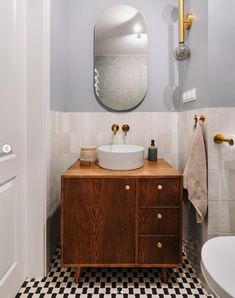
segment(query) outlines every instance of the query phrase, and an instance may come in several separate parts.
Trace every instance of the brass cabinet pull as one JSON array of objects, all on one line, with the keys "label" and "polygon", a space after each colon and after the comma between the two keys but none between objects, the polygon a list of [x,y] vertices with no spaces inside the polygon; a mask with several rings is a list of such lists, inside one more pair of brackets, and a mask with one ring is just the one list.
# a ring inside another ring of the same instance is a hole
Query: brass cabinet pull
[{"label": "brass cabinet pull", "polygon": [[163,217],[164,216],[160,213],[157,214],[157,219],[162,219]]},{"label": "brass cabinet pull", "polygon": [[162,190],[163,188],[164,187],[160,184],[157,185],[158,190]]},{"label": "brass cabinet pull", "polygon": [[126,185],[125,188],[128,192],[130,189],[130,185]]},{"label": "brass cabinet pull", "polygon": [[158,242],[157,245],[158,248],[162,248],[163,246],[164,245],[160,242]]}]

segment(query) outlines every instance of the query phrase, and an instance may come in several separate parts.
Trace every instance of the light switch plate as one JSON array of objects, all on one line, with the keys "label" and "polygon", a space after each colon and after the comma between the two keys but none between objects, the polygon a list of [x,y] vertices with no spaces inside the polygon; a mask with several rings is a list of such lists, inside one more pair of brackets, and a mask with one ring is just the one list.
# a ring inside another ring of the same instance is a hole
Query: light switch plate
[{"label": "light switch plate", "polygon": [[185,92],[184,92],[182,97],[183,103],[185,103],[197,100],[196,92],[196,88],[192,88],[194,89],[189,90]]}]

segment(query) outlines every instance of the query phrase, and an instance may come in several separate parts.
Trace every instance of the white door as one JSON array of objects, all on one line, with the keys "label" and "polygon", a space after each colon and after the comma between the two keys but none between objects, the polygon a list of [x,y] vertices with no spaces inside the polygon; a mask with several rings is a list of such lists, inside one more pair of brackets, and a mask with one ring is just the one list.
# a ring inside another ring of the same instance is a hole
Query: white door
[{"label": "white door", "polygon": [[[26,251],[26,175],[26,93],[26,59],[25,61],[26,45],[26,9],[24,0],[0,0],[0,18],[1,22],[0,29],[0,297],[5,298],[15,297],[25,277],[26,267],[25,257]],[[4,144],[9,144],[12,148],[12,152],[6,153],[8,148],[2,148]]]}]

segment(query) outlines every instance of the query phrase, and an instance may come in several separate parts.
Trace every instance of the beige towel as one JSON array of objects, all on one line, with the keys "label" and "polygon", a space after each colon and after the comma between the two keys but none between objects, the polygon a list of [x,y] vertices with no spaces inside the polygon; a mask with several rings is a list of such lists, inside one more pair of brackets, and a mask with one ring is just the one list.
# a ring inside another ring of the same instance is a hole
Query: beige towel
[{"label": "beige towel", "polygon": [[196,209],[197,221],[199,223],[203,222],[204,217],[206,216],[208,200],[207,199],[207,172],[206,155],[204,142],[202,129],[202,125],[199,121],[194,131],[190,147],[188,159],[183,175],[183,182],[184,188],[188,190],[188,197],[191,202]]}]

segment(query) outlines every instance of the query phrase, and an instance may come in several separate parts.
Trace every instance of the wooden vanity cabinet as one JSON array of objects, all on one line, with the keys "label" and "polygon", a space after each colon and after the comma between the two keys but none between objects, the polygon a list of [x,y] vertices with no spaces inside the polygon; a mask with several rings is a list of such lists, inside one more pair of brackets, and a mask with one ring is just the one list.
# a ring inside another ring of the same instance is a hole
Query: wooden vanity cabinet
[{"label": "wooden vanity cabinet", "polygon": [[131,171],[111,171],[100,168],[96,165],[88,167],[81,167],[78,161],[66,171],[62,176],[61,217],[61,266],[77,268],[77,279],[81,267],[178,267],[182,262],[182,177],[176,170],[163,160],[155,162],[146,161],[143,168]]}]

